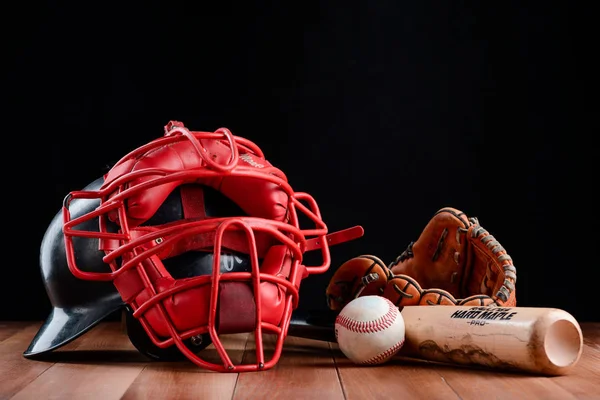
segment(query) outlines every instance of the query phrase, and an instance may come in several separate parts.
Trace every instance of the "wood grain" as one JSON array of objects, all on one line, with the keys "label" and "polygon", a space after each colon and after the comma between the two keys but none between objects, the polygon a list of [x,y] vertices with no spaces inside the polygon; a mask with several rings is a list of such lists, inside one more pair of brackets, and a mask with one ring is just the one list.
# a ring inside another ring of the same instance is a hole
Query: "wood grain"
[{"label": "wood grain", "polygon": [[[32,321],[9,321],[7,322],[0,322],[0,342],[10,337],[16,333],[22,330],[27,326],[32,325]],[[39,326],[39,324],[35,323],[36,326]]]},{"label": "wood grain", "polygon": [[[335,400],[344,398],[343,392],[336,370],[329,343],[314,340],[291,337],[287,337],[284,343],[284,351],[277,365],[269,370],[239,375],[233,400],[264,398],[291,399],[314,399],[317,392],[319,398]],[[255,352],[255,341],[253,335],[248,342],[244,362],[252,362],[256,361]],[[273,353],[275,335],[267,335],[264,342],[265,354],[265,360],[269,360]]]},{"label": "wood grain", "polygon": [[13,335],[6,333],[2,336],[8,336],[0,344],[0,399],[7,399],[24,388],[34,380],[41,374],[53,365],[52,363],[33,361],[25,359],[22,354],[28,346],[31,340],[37,332],[42,323],[35,323],[28,325],[20,330],[14,331],[14,325],[9,327],[10,323],[5,325]]},{"label": "wood grain", "polygon": [[[580,399],[600,399],[600,347],[594,347],[586,344],[583,350],[582,356],[574,371],[568,375],[556,377],[552,378],[554,382]],[[586,330],[583,331],[585,336]],[[600,338],[595,339],[600,341]]]},{"label": "wood grain", "polygon": [[[232,399],[238,374],[223,374],[201,369],[190,362],[182,361],[166,363],[161,362],[151,363],[140,373],[124,395],[122,400],[147,399],[155,399],[159,400],[173,398],[184,400],[201,398],[206,400],[219,399]],[[221,339],[233,363],[239,364],[243,357],[246,344],[249,334],[225,335]],[[202,358],[207,361],[219,364],[220,358],[212,343],[202,353]]]},{"label": "wood grain", "polygon": [[[127,336],[123,335],[118,324],[106,323],[95,328],[72,343],[69,349],[56,352],[52,358],[55,362],[41,374],[31,381],[10,399],[17,400],[37,398],[40,393],[44,393],[44,399],[94,399],[101,398],[106,400],[120,399],[127,389],[143,369],[146,361],[142,355],[137,352],[130,342]],[[35,361],[25,360],[35,366]],[[28,335],[26,339],[30,340],[32,336]]]},{"label": "wood grain", "polygon": [[577,398],[553,381],[545,377],[526,376],[521,374],[515,374],[502,372],[437,366],[436,371],[455,392],[462,399],[480,400],[488,396],[496,400],[509,399],[521,399],[567,400]]},{"label": "wood grain", "polygon": [[585,322],[581,324],[582,331],[584,332],[584,343],[596,349],[600,350],[600,324],[598,323]]},{"label": "wood grain", "polygon": [[356,366],[345,357],[336,344],[332,344],[335,359],[341,382],[344,388],[345,398],[350,400],[355,399],[394,399],[399,398],[408,400],[417,399],[427,400],[431,399],[450,400],[459,398],[454,391],[431,366],[429,362],[396,357],[382,365],[370,366]]}]

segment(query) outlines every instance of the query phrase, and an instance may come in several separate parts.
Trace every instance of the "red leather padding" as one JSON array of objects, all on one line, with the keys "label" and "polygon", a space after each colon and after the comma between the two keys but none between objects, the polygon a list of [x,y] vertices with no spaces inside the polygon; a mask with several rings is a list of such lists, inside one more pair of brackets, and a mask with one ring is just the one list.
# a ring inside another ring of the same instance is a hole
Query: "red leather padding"
[{"label": "red leather padding", "polygon": [[[137,268],[130,268],[115,278],[114,283],[124,302],[129,302],[135,298],[145,287],[140,272]],[[159,258],[155,254],[147,259],[142,261],[142,264],[145,272],[151,282],[154,282],[165,276],[169,275]],[[127,261],[127,257],[124,257],[123,261]]]},{"label": "red leather padding", "polygon": [[[279,186],[264,179],[242,177],[226,174],[212,177],[196,179],[197,183],[209,186],[219,191],[236,203],[250,216],[259,217],[281,221],[285,219],[287,215],[288,196]],[[105,186],[126,173],[140,170],[157,168],[175,172],[192,170],[204,166],[203,160],[189,141],[182,141],[150,151],[138,159],[130,159],[116,166],[105,175]],[[133,228],[143,223],[153,215],[168,196],[183,181],[175,181],[155,186],[134,195],[127,200],[129,226]],[[258,171],[266,176],[273,175],[286,179],[284,173],[273,166],[266,160],[251,154],[243,153],[238,163],[237,171],[249,170]],[[228,162],[231,152],[230,148],[219,140],[204,140],[203,144],[206,148],[210,157],[215,161],[224,164]],[[131,187],[149,180],[159,178],[159,174],[139,178],[129,183]],[[117,221],[117,213],[114,211],[109,214],[110,220]]]},{"label": "red leather padding", "polygon": [[[219,304],[217,310],[221,326],[217,325],[218,333],[247,332],[253,330],[255,326],[255,311],[254,302],[256,298],[252,291],[251,282],[224,282],[220,284]],[[164,299],[163,304],[175,328],[180,332],[208,325],[211,286],[209,282],[204,285],[182,291]],[[282,320],[286,297],[286,289],[274,283],[263,281],[260,285],[260,300],[262,321],[278,326]],[[291,260],[289,252],[284,245],[272,246],[261,265],[261,272],[278,276],[286,277],[290,274]],[[168,337],[169,333],[165,322],[156,307],[152,307],[143,315],[159,337]],[[194,278],[175,280],[167,276],[163,276],[155,279],[154,284],[158,293],[182,284]],[[146,289],[138,294],[135,299],[138,306],[151,298],[150,291]],[[148,264],[146,269],[153,270],[152,277],[161,268],[157,265]],[[160,263],[155,257],[154,264]]]},{"label": "red leather padding", "polygon": [[219,284],[219,296],[218,315],[216,327],[218,333],[223,334],[240,333],[252,331],[256,328],[256,307],[255,298],[252,288],[248,282],[231,282],[223,282]]}]

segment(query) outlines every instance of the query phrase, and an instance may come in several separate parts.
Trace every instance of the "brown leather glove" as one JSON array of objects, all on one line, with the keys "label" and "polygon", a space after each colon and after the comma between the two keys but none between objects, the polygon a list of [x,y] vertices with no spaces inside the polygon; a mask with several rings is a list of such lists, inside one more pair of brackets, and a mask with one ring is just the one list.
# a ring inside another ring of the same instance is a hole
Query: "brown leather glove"
[{"label": "brown leather glove", "polygon": [[337,312],[356,297],[375,294],[385,296],[400,308],[410,305],[435,305],[496,306],[509,307],[516,306],[516,271],[511,258],[497,240],[482,227],[476,218],[469,218],[462,212],[453,208],[447,207],[439,210],[426,226],[416,242],[411,242],[403,253],[387,266],[377,257],[370,255],[363,255],[349,260],[340,266],[331,279],[326,291],[329,308]]}]

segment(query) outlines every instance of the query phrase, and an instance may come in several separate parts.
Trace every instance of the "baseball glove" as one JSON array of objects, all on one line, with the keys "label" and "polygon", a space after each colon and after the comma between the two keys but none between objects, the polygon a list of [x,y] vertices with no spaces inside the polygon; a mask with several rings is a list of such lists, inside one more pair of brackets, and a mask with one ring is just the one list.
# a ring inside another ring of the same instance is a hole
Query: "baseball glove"
[{"label": "baseball glove", "polygon": [[388,265],[373,255],[363,255],[350,259],[339,267],[332,277],[326,290],[328,307],[332,310],[339,311],[350,301],[360,296],[371,295],[382,295],[401,308],[405,306],[420,305],[500,306],[505,307],[516,306],[516,271],[511,258],[497,240],[483,228],[476,217],[468,218],[462,211],[448,207],[439,210],[426,226],[417,241],[410,243],[407,249]]}]

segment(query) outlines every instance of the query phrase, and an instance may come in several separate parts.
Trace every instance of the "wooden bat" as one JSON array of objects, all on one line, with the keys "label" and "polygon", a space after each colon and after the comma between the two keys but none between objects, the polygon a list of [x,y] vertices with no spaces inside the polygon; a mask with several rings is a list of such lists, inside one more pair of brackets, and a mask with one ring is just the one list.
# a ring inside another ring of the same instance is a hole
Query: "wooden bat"
[{"label": "wooden bat", "polygon": [[[472,366],[479,366],[496,369],[522,371],[541,375],[563,375],[573,368],[580,359],[583,348],[583,337],[580,326],[574,317],[566,311],[555,308],[515,307],[507,308],[491,307],[443,306],[408,306],[403,308],[401,313],[405,323],[405,343],[397,355],[445,363]],[[294,313],[287,335],[336,342],[334,332],[335,314],[323,311],[304,315]]]}]

